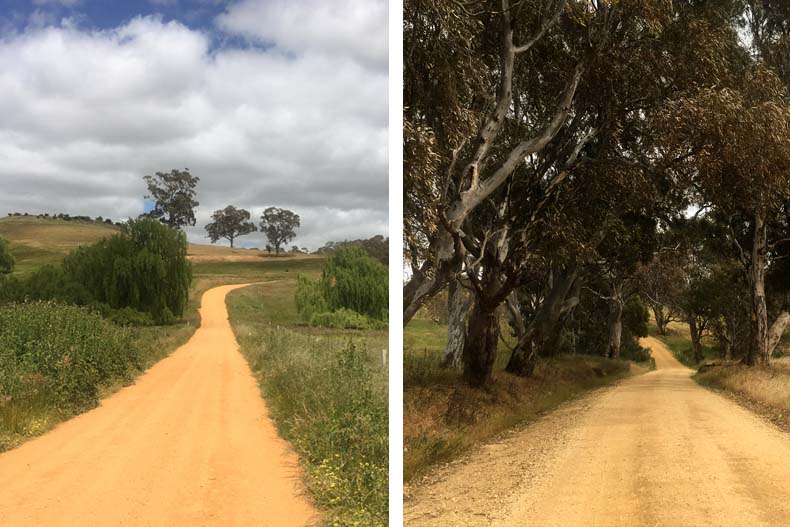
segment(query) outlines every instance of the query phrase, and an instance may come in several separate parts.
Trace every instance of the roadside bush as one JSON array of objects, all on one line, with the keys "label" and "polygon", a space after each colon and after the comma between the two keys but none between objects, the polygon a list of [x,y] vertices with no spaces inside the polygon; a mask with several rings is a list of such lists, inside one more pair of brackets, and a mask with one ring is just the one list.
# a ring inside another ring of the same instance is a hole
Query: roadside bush
[{"label": "roadside bush", "polygon": [[[149,313],[140,312],[128,307],[126,307],[116,310],[109,310],[105,316],[108,319],[114,323],[123,326],[153,326],[155,323],[152,317]],[[172,323],[172,314],[170,314],[170,319],[165,321],[165,323]]]},{"label": "roadside bush", "polygon": [[[6,421],[12,413],[9,408],[23,406],[30,397],[43,398],[50,405],[67,414],[93,406],[98,402],[98,386],[113,379],[130,379],[131,371],[141,365],[140,353],[129,332],[105,320],[98,314],[83,308],[49,302],[34,302],[0,307],[0,402],[0,418]],[[1,426],[14,428],[14,423],[0,421]]]},{"label": "roadside bush", "polygon": [[328,258],[319,281],[313,281],[306,277],[298,276],[295,298],[297,311],[304,322],[312,326],[340,329],[381,329],[386,327],[388,296],[388,280],[386,267],[367,255],[363,248],[351,245],[338,248],[332,256]]},{"label": "roadside bush", "polygon": [[346,308],[379,320],[386,318],[388,307],[388,274],[385,266],[368,256],[364,250],[357,246],[349,246],[338,249],[333,255],[328,258],[321,277],[321,284],[323,295],[331,311]]},{"label": "roadside bush", "polygon": [[[238,335],[242,350],[260,381],[263,393],[282,435],[292,443],[306,466],[308,487],[317,505],[330,511],[326,524],[341,526],[385,526],[387,521],[388,441],[388,424],[386,376],[374,370],[370,357],[364,347],[344,339],[319,337],[297,333],[283,328],[267,329]],[[231,301],[231,319],[234,305]]]},{"label": "roadside bush", "polygon": [[382,321],[376,321],[349,309],[342,308],[332,312],[314,313],[311,318],[310,325],[315,327],[319,327],[339,329],[383,329],[387,325]]},{"label": "roadside bush", "polygon": [[297,283],[295,297],[295,302],[297,311],[304,322],[310,324],[315,314],[328,312],[329,308],[327,303],[323,296],[321,288],[319,283],[304,276],[300,275],[297,278]]},{"label": "roadside bush", "polygon": [[6,240],[0,236],[0,274],[7,274],[13,271],[15,263],[15,259],[13,255],[10,250],[10,246],[7,240]]}]

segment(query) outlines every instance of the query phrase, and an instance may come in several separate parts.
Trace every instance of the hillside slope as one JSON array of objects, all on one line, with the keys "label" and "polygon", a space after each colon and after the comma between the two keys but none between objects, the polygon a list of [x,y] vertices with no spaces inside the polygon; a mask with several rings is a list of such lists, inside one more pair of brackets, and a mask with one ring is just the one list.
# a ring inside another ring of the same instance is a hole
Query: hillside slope
[{"label": "hillside slope", "polygon": [[[16,272],[23,275],[47,263],[58,263],[61,258],[80,245],[89,245],[118,232],[119,228],[109,224],[105,225],[31,216],[13,216],[0,219],[0,236],[10,241],[12,252],[16,259]],[[226,262],[245,261],[258,262],[262,259],[275,258],[264,251],[256,249],[243,249],[201,244],[189,243],[188,252],[190,260],[197,262]],[[316,258],[312,255],[288,255],[289,258]]]}]

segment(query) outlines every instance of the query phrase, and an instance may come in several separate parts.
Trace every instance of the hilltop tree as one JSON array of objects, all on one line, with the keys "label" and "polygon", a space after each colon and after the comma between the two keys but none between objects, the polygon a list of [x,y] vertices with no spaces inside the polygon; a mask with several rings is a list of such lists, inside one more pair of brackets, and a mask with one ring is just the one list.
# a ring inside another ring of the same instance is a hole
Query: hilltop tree
[{"label": "hilltop tree", "polygon": [[185,226],[194,226],[196,222],[194,210],[199,204],[194,198],[196,194],[194,189],[199,181],[199,177],[191,175],[188,169],[181,170],[173,169],[168,173],[156,172],[154,176],[147,175],[143,178],[147,184],[149,194],[144,198],[151,199],[155,202],[155,208],[144,216],[154,218],[171,227],[178,228]]},{"label": "hilltop tree", "polygon": [[14,268],[15,264],[15,259],[13,255],[10,250],[10,246],[7,240],[0,238],[0,274],[8,274],[12,272]]},{"label": "hilltop tree", "polygon": [[257,230],[254,224],[250,220],[250,212],[244,209],[239,209],[234,206],[230,205],[223,209],[215,211],[212,216],[213,221],[205,226],[207,232],[212,243],[216,243],[221,238],[227,239],[230,243],[230,247],[234,247],[234,240],[239,236],[248,234]]},{"label": "hilltop tree", "polygon": [[261,218],[260,228],[274,247],[276,255],[279,256],[281,247],[291,241],[296,235],[295,230],[300,227],[300,217],[292,211],[285,209],[273,207],[265,209]]}]

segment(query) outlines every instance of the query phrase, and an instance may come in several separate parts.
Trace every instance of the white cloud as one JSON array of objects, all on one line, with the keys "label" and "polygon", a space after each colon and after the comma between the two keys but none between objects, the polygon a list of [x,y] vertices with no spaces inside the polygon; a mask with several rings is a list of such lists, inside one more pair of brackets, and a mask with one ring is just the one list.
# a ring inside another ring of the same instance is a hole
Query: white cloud
[{"label": "white cloud", "polygon": [[33,0],[33,4],[41,6],[48,5],[60,5],[68,7],[73,7],[78,5],[82,3],[82,0]]},{"label": "white cloud", "polygon": [[339,57],[350,57],[375,67],[386,69],[388,37],[387,0],[242,0],[232,6],[218,18],[218,24],[223,30],[265,43],[271,43],[281,50],[302,54],[315,54]]},{"label": "white cloud", "polygon": [[[200,177],[198,227],[205,225],[214,210],[232,204],[250,209],[256,217],[269,205],[288,207],[303,215],[302,228],[296,243],[314,248],[329,240],[361,237],[386,232],[387,154],[387,73],[349,55],[306,53],[298,57],[257,49],[210,49],[209,36],[180,24],[149,17],[137,18],[112,31],[82,31],[71,25],[33,29],[0,39],[0,116],[0,212],[61,212],[118,218],[140,214],[145,187],[141,176],[160,170],[188,167]],[[202,228],[189,229],[190,239],[204,241]],[[264,244],[261,234],[247,236],[242,241]]]}]

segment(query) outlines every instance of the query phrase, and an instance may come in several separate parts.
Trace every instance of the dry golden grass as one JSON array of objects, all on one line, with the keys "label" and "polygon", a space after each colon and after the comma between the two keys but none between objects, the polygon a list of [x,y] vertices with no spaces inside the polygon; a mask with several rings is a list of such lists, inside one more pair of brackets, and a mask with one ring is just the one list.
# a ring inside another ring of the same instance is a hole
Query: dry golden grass
[{"label": "dry golden grass", "polygon": [[784,429],[790,431],[790,356],[780,359],[774,359],[770,368],[754,367],[749,367],[736,363],[710,367],[695,376],[696,380],[702,384],[721,391],[768,418]]},{"label": "dry golden grass", "polygon": [[257,249],[230,248],[221,246],[202,244],[189,244],[188,251],[188,256],[191,261],[198,262],[259,262],[262,260],[291,260],[320,259],[320,255],[305,254],[299,253],[294,254],[290,253],[285,253],[278,257],[263,250]]},{"label": "dry golden grass", "polygon": [[[46,264],[56,264],[67,254],[78,246],[92,244],[118,232],[119,228],[115,226],[54,219],[43,219],[32,216],[0,217],[0,236],[11,241],[11,249],[17,261],[17,271],[24,273]],[[320,255],[298,254],[289,253],[276,257],[262,250],[233,248],[204,244],[194,244],[190,243],[188,247],[188,258],[195,263],[222,262],[241,262],[286,261],[313,259],[321,259]]]}]

